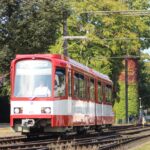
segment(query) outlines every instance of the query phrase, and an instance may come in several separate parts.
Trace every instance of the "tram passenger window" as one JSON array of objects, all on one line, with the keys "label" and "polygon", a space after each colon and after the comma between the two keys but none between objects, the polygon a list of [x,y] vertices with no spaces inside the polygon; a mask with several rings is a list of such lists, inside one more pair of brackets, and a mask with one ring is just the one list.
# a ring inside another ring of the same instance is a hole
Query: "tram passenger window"
[{"label": "tram passenger window", "polygon": [[69,72],[68,75],[68,95],[71,96],[71,72]]},{"label": "tram passenger window", "polygon": [[102,88],[101,83],[102,82],[98,81],[98,101],[101,102],[102,100]]},{"label": "tram passenger window", "polygon": [[102,84],[102,102],[104,99],[103,100],[104,96],[105,94],[106,96],[106,91],[105,86],[106,85]]},{"label": "tram passenger window", "polygon": [[66,77],[65,79],[66,75],[66,72],[64,68],[58,68],[60,67],[56,68],[55,78],[55,82],[54,95],[55,97],[64,96],[65,96],[65,92],[66,90],[65,91],[66,87],[65,89],[66,81]]},{"label": "tram passenger window", "polygon": [[85,99],[89,99],[89,92],[88,79],[86,77],[84,81],[85,83],[84,82],[85,86]]},{"label": "tram passenger window", "polygon": [[79,82],[78,77],[79,79],[79,75],[80,74],[76,73],[74,75],[74,96],[77,97],[79,96]]},{"label": "tram passenger window", "polygon": [[91,79],[90,82],[90,99],[93,100],[95,99],[95,88],[94,79]]},{"label": "tram passenger window", "polygon": [[85,85],[84,76],[78,73],[75,73],[74,76],[74,96],[79,98],[84,99],[85,97]]},{"label": "tram passenger window", "polygon": [[107,85],[106,88],[106,100],[107,102],[111,102],[112,96],[112,89],[110,85]]},{"label": "tram passenger window", "polygon": [[79,81],[79,97],[82,99],[86,98],[85,97],[85,87],[84,76],[80,74]]}]

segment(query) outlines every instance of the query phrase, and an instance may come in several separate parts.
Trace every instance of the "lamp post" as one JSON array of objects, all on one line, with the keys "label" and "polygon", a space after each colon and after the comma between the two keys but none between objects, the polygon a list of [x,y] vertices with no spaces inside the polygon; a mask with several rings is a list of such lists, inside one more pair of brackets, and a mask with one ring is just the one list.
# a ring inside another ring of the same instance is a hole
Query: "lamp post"
[{"label": "lamp post", "polygon": [[140,106],[140,110],[142,107],[142,101],[141,103],[142,100],[140,96],[139,98]]},{"label": "lamp post", "polygon": [[139,123],[142,123],[142,118],[143,114],[142,107],[142,99],[143,98],[139,97],[139,105],[140,103],[139,110]]}]

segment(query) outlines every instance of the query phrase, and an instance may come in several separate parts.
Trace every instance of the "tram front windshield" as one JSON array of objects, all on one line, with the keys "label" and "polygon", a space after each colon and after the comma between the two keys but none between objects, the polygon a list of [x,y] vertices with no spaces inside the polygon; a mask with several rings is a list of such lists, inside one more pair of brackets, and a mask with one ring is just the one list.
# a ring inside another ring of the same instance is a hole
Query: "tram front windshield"
[{"label": "tram front windshield", "polygon": [[49,97],[51,96],[52,86],[52,65],[50,61],[46,60],[23,60],[16,63],[15,77],[14,94],[15,97]]}]

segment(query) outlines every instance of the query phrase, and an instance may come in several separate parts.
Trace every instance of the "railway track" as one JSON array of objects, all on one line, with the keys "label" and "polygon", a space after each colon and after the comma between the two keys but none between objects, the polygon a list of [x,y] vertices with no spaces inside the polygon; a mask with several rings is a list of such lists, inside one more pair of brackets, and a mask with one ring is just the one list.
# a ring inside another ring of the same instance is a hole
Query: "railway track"
[{"label": "railway track", "polygon": [[[118,131],[114,132],[114,130],[112,130],[112,134],[110,134],[110,131],[105,133],[102,135],[93,132],[92,134],[79,136],[69,136],[66,138],[53,138],[51,137],[43,139],[42,138],[38,139],[39,138],[35,139],[27,140],[28,139],[24,136],[14,137],[10,137],[6,139],[4,138],[0,138],[0,149],[4,150],[9,149],[16,149],[29,150],[33,149],[46,150],[46,149],[53,150],[62,149],[66,150],[75,149],[77,150],[82,148],[83,149],[93,149],[106,150],[117,147],[121,145],[122,145],[133,142],[134,141],[150,137],[150,126],[142,128],[140,127],[134,127],[129,129],[129,128],[125,130],[122,129]],[[20,137],[20,141],[19,139]]]},{"label": "railway track", "polygon": [[23,143],[18,143],[16,142],[12,144],[7,144],[0,146],[0,149],[27,149],[25,150],[34,149],[41,149],[45,148],[44,149],[48,148],[51,149],[55,149],[56,147],[56,149],[61,147],[65,149],[69,147],[72,147],[86,145],[88,143],[90,143],[91,145],[91,143],[100,141],[105,139],[107,140],[113,138],[117,138],[115,137],[119,135],[105,136],[100,136],[102,137],[97,136],[93,135],[95,136],[91,136],[87,138],[87,137],[75,139],[70,138],[66,140],[62,139],[49,139],[33,141],[26,141]]},{"label": "railway track", "polygon": [[0,140],[0,145],[4,145],[5,143],[5,145],[13,143],[22,143],[28,138],[25,136],[11,136],[9,137],[1,137]]}]

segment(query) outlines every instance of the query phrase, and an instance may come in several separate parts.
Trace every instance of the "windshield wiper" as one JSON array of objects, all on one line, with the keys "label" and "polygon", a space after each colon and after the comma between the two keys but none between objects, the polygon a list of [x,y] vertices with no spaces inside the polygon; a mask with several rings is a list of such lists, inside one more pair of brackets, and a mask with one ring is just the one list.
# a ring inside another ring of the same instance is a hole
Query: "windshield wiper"
[{"label": "windshield wiper", "polygon": [[34,100],[38,97],[31,97],[31,100]]}]

